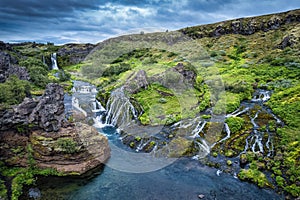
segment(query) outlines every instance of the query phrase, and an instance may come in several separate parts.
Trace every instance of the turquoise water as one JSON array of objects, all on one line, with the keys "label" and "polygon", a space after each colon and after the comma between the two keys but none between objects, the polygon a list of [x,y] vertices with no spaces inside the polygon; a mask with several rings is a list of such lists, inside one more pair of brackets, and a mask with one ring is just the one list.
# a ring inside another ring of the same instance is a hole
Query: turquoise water
[{"label": "turquoise water", "polygon": [[[229,199],[240,200],[249,199],[257,200],[284,199],[272,190],[261,189],[254,185],[246,182],[242,182],[230,175],[222,172],[219,177],[216,173],[218,170],[203,165],[198,161],[187,158],[182,158],[177,160],[171,164],[157,170],[145,173],[130,173],[121,171],[116,169],[118,163],[120,167],[124,164],[113,158],[114,152],[112,155],[113,165],[109,162],[102,169],[98,170],[98,174],[88,178],[61,178],[53,177],[43,178],[38,180],[37,188],[41,191],[41,199],[97,200],[99,199],[104,200],[165,200],[169,199],[176,200],[195,200],[199,199],[198,195],[203,193],[205,199]],[[118,146],[123,144],[118,142],[118,135],[113,128],[106,128],[104,130],[113,144]]]}]

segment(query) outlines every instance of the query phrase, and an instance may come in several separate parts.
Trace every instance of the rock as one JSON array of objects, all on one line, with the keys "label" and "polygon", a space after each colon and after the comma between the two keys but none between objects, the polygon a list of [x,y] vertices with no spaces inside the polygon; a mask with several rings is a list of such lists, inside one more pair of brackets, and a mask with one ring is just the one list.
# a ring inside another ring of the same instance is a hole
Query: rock
[{"label": "rock", "polygon": [[60,85],[51,83],[47,85],[44,95],[39,99],[33,99],[25,98],[21,104],[14,106],[10,109],[0,110],[0,130],[8,130],[20,126],[28,126],[31,124],[37,125],[41,128],[48,132],[53,131],[58,131],[62,124],[65,119],[64,110],[64,94],[63,89]]},{"label": "rock", "polygon": [[193,67],[186,66],[182,63],[178,63],[175,67],[172,68],[167,70],[162,74],[151,77],[152,78],[148,81],[151,82],[158,82],[165,87],[172,89],[179,90],[184,90],[192,87],[195,82],[196,74],[192,68]]},{"label": "rock", "polygon": [[4,52],[0,52],[0,83],[6,82],[5,81],[8,77],[9,75],[8,70],[10,66],[10,55]]},{"label": "rock", "polygon": [[52,168],[66,175],[71,174],[84,174],[90,170],[102,165],[110,156],[110,150],[107,138],[99,133],[95,128],[86,124],[78,123],[76,124],[71,124],[67,127],[64,127],[54,134],[48,133],[41,129],[34,130],[27,136],[16,133],[12,131],[3,131],[0,135],[0,150],[1,160],[10,165],[24,167],[28,167],[28,153],[26,153],[29,145],[32,149],[32,155],[36,165],[41,168]]},{"label": "rock", "polygon": [[289,23],[300,22],[300,9],[294,10],[282,13],[249,18],[244,18],[233,20],[226,21],[219,23],[212,24],[193,27],[189,27],[181,30],[180,31],[189,36],[193,38],[213,37],[217,37],[228,34],[233,34],[250,35],[260,31],[266,32],[272,30],[278,29],[284,25]]},{"label": "rock", "polygon": [[[30,139],[34,152],[34,158],[38,166],[42,168],[52,168],[65,174],[82,174],[103,164],[110,156],[110,150],[107,138],[99,133],[94,127],[81,123],[76,123],[76,125],[62,128],[55,134],[49,134],[41,130],[35,131],[31,134]],[[64,143],[60,142],[64,140]]]},{"label": "rock", "polygon": [[203,194],[199,194],[198,197],[200,199],[202,199],[206,196]]},{"label": "rock", "polygon": [[[77,64],[85,59],[90,52],[94,49],[95,45],[91,44],[65,44],[58,50],[57,55],[59,57],[64,59],[64,63],[59,63],[65,65],[70,65]],[[61,62],[61,60],[58,61]]]},{"label": "rock", "polygon": [[232,161],[231,160],[227,160],[226,163],[229,167],[230,166],[232,165]]},{"label": "rock", "polygon": [[244,153],[240,155],[240,164],[242,167],[246,165],[248,161],[247,157],[248,156]]},{"label": "rock", "polygon": [[142,89],[146,89],[149,84],[146,72],[144,70],[140,70],[136,73],[133,73],[127,80],[125,84],[124,89],[128,92],[132,94],[134,94],[138,92]]},{"label": "rock", "polygon": [[59,84],[51,83],[47,85],[45,92],[32,112],[29,117],[29,123],[31,123],[35,121],[37,121],[40,127],[49,132],[52,131],[58,131],[61,126],[62,126],[62,122],[65,118],[64,111],[64,93],[63,89]]},{"label": "rock", "polygon": [[11,65],[8,70],[8,74],[11,75],[15,75],[21,80],[29,80],[30,78],[29,74],[26,68],[25,67],[21,67],[17,65]]}]

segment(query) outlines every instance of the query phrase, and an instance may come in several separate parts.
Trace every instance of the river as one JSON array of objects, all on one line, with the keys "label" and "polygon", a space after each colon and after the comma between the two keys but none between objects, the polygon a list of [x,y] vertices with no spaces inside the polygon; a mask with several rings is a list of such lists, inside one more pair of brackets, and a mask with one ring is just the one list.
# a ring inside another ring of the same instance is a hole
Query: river
[{"label": "river", "polygon": [[[284,199],[284,197],[277,194],[274,190],[262,189],[253,184],[247,182],[243,182],[231,175],[226,173],[221,173],[217,169],[206,166],[197,160],[187,157],[176,159],[166,159],[162,160],[158,158],[148,157],[150,154],[142,153],[138,153],[122,143],[117,129],[109,125],[98,126],[99,134],[103,134],[108,137],[112,151],[110,160],[104,166],[91,176],[87,176],[83,178],[73,177],[42,177],[38,179],[36,188],[31,188],[31,195],[35,191],[41,195],[41,199],[55,199],[94,200],[98,199],[105,200],[143,200],[165,200],[169,199],[176,200],[196,200],[201,198],[209,200],[217,199],[252,200],[257,200]],[[86,103],[92,105],[91,109],[83,111],[85,115],[93,114],[93,110],[103,111],[102,107],[97,106],[92,102],[95,95],[95,90],[92,86],[89,91],[85,86],[84,91],[78,94],[75,107],[79,105],[83,97],[92,103]],[[70,103],[66,103],[69,112],[70,110],[72,98],[68,97],[65,99]],[[86,108],[89,106],[82,106]]]}]

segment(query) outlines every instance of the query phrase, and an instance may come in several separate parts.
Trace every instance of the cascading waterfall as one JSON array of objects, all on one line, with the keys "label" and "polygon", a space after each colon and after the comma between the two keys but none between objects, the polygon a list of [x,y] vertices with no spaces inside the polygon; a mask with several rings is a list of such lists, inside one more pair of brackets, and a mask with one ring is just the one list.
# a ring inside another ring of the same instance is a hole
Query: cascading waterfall
[{"label": "cascading waterfall", "polygon": [[115,126],[121,127],[125,125],[128,125],[133,119],[137,119],[138,115],[137,111],[131,103],[129,98],[128,98],[124,92],[123,86],[113,91],[107,103],[107,108],[105,124],[109,124]]},{"label": "cascading waterfall", "polygon": [[53,70],[58,70],[59,69],[57,63],[57,55],[58,54],[54,53],[52,54],[51,55],[52,69]]}]

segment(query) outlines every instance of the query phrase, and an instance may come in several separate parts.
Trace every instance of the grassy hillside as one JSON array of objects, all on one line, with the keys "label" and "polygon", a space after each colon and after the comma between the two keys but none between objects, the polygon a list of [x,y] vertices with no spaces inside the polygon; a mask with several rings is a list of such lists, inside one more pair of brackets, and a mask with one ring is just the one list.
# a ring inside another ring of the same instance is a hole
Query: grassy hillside
[{"label": "grassy hillside", "polygon": [[[129,35],[110,39],[100,43],[81,61],[76,64],[70,62],[69,52],[76,54],[71,44],[61,47],[50,45],[43,45],[28,43],[14,46],[11,54],[18,58],[22,65],[30,56],[40,61],[43,54],[49,59],[50,54],[59,51],[64,48],[65,55],[58,58],[58,64],[66,72],[70,73],[72,79],[84,80],[95,84],[100,91],[97,97],[104,106],[112,91],[131,82],[136,74],[141,71],[145,72],[149,85],[127,95],[134,103],[139,105],[143,111],[139,117],[141,124],[146,125],[171,125],[183,119],[194,118],[200,115],[204,119],[211,119],[205,109],[212,108],[213,114],[219,115],[233,112],[240,107],[243,101],[251,99],[255,90],[260,89],[266,89],[272,92],[271,98],[264,106],[268,106],[285,124],[277,124],[273,117],[266,113],[260,111],[258,118],[261,132],[270,131],[273,138],[274,152],[271,156],[264,153],[243,152],[246,138],[252,135],[251,119],[246,116],[226,118],[226,122],[232,131],[230,138],[214,146],[209,157],[222,157],[229,169],[232,164],[230,159],[237,157],[247,165],[240,170],[238,177],[243,180],[251,181],[262,187],[269,187],[274,188],[292,198],[300,195],[300,104],[300,14],[298,10],[280,14],[233,20],[214,24],[191,27],[172,32]],[[226,136],[225,131],[212,133],[219,124],[208,121],[201,136],[208,141],[216,141]],[[174,73],[174,68],[182,64],[185,71],[195,75],[186,82],[182,80],[182,74]],[[190,146],[183,143],[184,139],[168,134],[168,141],[173,139],[175,145]],[[53,75],[57,72],[52,72],[47,74],[49,81],[59,81]],[[249,113],[251,117],[264,105],[252,109]],[[216,167],[221,165],[215,160],[206,163]],[[185,155],[190,155],[191,151],[184,149]],[[82,54],[76,58],[82,59]],[[84,44],[82,48],[89,48]],[[267,138],[263,137],[265,143]]]},{"label": "grassy hillside", "polygon": [[[239,177],[244,180],[252,181],[261,186],[275,187],[280,191],[284,191],[295,197],[300,195],[299,179],[300,175],[299,161],[300,153],[300,126],[299,105],[300,91],[300,45],[299,38],[300,34],[299,9],[288,13],[264,16],[250,19],[258,24],[262,22],[267,23],[269,19],[277,19],[281,20],[278,26],[263,30],[256,30],[251,34],[245,30],[233,35],[228,29],[232,21],[183,29],[179,32],[157,33],[123,36],[100,43],[86,61],[80,65],[67,68],[80,79],[87,80],[97,85],[101,90],[98,96],[104,105],[113,89],[122,86],[131,75],[140,70],[144,70],[149,77],[156,77],[167,72],[181,61],[186,66],[192,66],[197,75],[192,87],[179,94],[173,90],[159,83],[154,83],[130,97],[136,101],[144,108],[144,113],[139,118],[142,124],[171,124],[182,119],[194,117],[209,107],[214,107],[214,114],[229,113],[240,107],[240,103],[244,100],[250,99],[256,89],[266,89],[272,91],[271,99],[267,103],[274,113],[282,119],[285,125],[274,127],[274,155],[270,157],[249,152],[245,153],[251,168],[241,170]],[[218,145],[212,150],[213,154],[221,154],[229,158],[240,154],[245,146],[244,141],[249,132],[249,119],[226,121],[233,127],[237,123],[241,124],[224,145]],[[215,29],[220,26],[225,27],[223,34],[215,35]],[[272,127],[272,120],[266,122],[265,126]],[[249,24],[249,19],[244,19],[242,24]],[[260,115],[260,120],[267,119]],[[286,22],[290,15],[292,20]],[[160,112],[155,114],[153,110]]]}]

